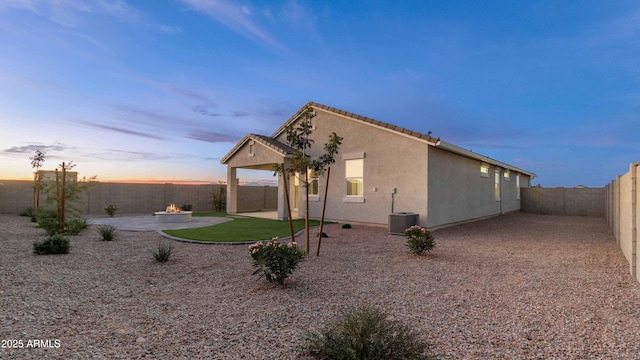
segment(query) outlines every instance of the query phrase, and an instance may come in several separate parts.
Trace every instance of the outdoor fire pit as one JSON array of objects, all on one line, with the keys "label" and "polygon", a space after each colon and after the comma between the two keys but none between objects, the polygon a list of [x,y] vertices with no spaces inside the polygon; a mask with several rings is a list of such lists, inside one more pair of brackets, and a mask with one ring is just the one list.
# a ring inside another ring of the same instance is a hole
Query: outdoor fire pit
[{"label": "outdoor fire pit", "polygon": [[157,223],[180,223],[187,222],[191,221],[192,217],[192,211],[181,211],[180,208],[176,207],[175,204],[171,204],[171,205],[167,207],[165,211],[154,212]]}]

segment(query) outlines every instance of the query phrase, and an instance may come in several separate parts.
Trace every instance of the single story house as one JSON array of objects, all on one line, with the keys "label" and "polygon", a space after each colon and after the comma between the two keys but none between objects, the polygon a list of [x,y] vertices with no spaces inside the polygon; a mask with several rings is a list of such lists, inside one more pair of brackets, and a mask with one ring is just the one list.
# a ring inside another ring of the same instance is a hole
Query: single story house
[{"label": "single story house", "polygon": [[[309,106],[317,115],[312,119],[312,131],[310,138],[314,141],[307,154],[312,157],[321,155],[332,131],[343,138],[335,164],[331,165],[326,206],[326,219],[331,221],[377,224],[389,224],[389,213],[407,212],[419,214],[419,225],[433,229],[485,218],[520,210],[520,188],[529,186],[535,174],[459,147],[426,134],[420,133],[314,102],[309,102],[292,116],[270,136],[251,134],[246,135],[221,159],[221,163],[227,165],[227,212],[237,212],[237,183],[236,168],[272,170],[275,165],[284,163],[287,168],[294,150],[287,144],[286,128],[300,121]],[[309,210],[311,218],[321,218],[326,173],[310,186]],[[287,182],[293,209],[302,217],[305,207],[305,195],[294,175]],[[284,182],[279,174],[278,218],[287,219]]]}]

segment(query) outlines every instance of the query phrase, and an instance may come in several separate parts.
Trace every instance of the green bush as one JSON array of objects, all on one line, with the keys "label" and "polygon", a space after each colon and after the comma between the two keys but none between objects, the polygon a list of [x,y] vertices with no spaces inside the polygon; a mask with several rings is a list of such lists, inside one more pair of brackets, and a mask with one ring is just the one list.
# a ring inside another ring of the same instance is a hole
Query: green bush
[{"label": "green bush", "polygon": [[111,241],[115,239],[115,232],[117,229],[116,227],[109,225],[101,225],[97,227],[98,232],[101,236],[103,241]]},{"label": "green bush", "polygon": [[397,321],[389,319],[388,314],[378,308],[367,305],[363,305],[343,311],[342,318],[334,324],[327,327],[319,332],[305,331],[303,338],[302,352],[320,359],[352,360],[405,359],[424,359],[429,358],[427,352],[431,348],[429,344],[420,340],[417,332]]},{"label": "green bush", "polygon": [[413,254],[422,255],[426,252],[430,252],[435,246],[435,239],[429,230],[418,225],[414,225],[409,228],[405,229],[403,232],[407,239],[406,245]]},{"label": "green bush", "polygon": [[37,222],[36,213],[36,211],[32,208],[34,207],[28,207],[28,208],[21,212],[19,215],[20,216],[30,217],[32,223],[33,222]]},{"label": "green bush", "polygon": [[158,244],[157,248],[153,251],[152,252],[154,259],[159,262],[164,262],[168,261],[171,256],[173,252],[173,247],[171,244],[167,243],[158,243]]},{"label": "green bush", "polygon": [[342,228],[345,229],[350,229],[353,227],[348,223],[346,223],[342,225]]},{"label": "green bush", "polygon": [[88,228],[88,224],[86,219],[82,217],[75,217],[66,222],[65,227],[65,233],[73,235],[77,235],[79,234],[84,230]]},{"label": "green bush", "polygon": [[55,211],[41,208],[36,213],[36,217],[39,228],[44,229],[49,236],[56,234],[60,232],[60,225],[57,213]]},{"label": "green bush", "polygon": [[40,242],[35,242],[33,245],[33,249],[34,253],[39,255],[60,254],[67,254],[70,248],[70,244],[69,239],[60,234],[55,234],[50,236],[46,239]]},{"label": "green bush", "polygon": [[118,208],[118,206],[116,205],[111,204],[106,206],[105,206],[104,210],[106,211],[109,217],[113,217],[115,212]]},{"label": "green bush", "polygon": [[282,285],[284,281],[295,269],[300,262],[303,261],[306,255],[305,252],[297,247],[295,242],[291,242],[287,244],[279,242],[276,237],[270,241],[263,241],[257,242],[249,246],[250,254],[254,261],[253,266],[257,268],[253,274],[260,274],[260,277],[264,276],[269,282],[275,282]]}]

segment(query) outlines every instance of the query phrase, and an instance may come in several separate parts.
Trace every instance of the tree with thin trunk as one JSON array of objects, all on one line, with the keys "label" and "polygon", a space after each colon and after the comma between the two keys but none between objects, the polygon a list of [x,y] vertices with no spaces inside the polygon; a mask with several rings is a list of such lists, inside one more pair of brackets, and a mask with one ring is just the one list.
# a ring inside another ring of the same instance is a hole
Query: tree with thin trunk
[{"label": "tree with thin trunk", "polygon": [[39,206],[39,202],[41,185],[41,180],[40,176],[39,169],[45,161],[45,157],[46,153],[38,149],[37,149],[34,156],[30,157],[32,168],[36,169],[34,176],[34,199],[33,197],[34,205],[34,211],[38,210]]},{"label": "tree with thin trunk", "polygon": [[[338,152],[342,140],[343,139],[334,132],[329,137],[329,142],[324,145],[324,154],[317,158],[311,159],[307,153],[314,141],[310,137],[313,130],[311,120],[317,115],[312,107],[307,107],[302,114],[303,119],[295,127],[291,125],[286,128],[287,142],[294,150],[289,168],[283,170],[285,177],[294,174],[305,189],[305,207],[306,251],[308,255],[310,251],[309,230],[309,186],[314,179],[322,175],[327,167],[335,162],[335,156]],[[311,170],[314,176],[310,180],[309,173]],[[321,221],[322,225],[324,218],[324,211]],[[288,221],[292,221],[291,216]]]}]

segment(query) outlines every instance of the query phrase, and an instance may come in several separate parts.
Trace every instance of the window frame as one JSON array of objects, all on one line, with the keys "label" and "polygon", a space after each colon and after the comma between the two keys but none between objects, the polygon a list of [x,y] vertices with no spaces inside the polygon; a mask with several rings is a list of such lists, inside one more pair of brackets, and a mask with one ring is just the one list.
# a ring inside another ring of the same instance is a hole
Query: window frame
[{"label": "window frame", "polygon": [[[347,154],[343,155],[344,167],[344,191],[343,202],[350,202],[363,203],[365,198],[364,197],[364,182],[365,152],[357,153]],[[350,161],[358,161],[362,163],[359,167],[361,170],[359,176],[347,176],[349,172],[348,169]],[[359,180],[360,194],[348,194],[350,188],[349,181],[351,180]]]}]

